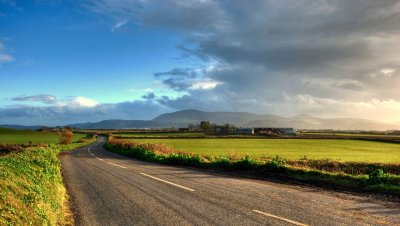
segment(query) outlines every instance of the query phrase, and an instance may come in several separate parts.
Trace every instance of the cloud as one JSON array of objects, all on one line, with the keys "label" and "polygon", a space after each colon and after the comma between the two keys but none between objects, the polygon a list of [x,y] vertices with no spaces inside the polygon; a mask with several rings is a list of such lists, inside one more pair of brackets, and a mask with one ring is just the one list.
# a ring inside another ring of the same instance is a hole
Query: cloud
[{"label": "cloud", "polygon": [[90,99],[89,98],[80,96],[76,97],[67,97],[62,99],[58,99],[55,96],[46,94],[38,94],[40,95],[24,96],[20,96],[11,98],[12,101],[25,102],[40,102],[46,104],[57,106],[81,107],[89,108],[97,106],[99,103],[94,100]]},{"label": "cloud", "polygon": [[162,72],[154,73],[154,77],[159,80],[165,85],[170,88],[176,91],[184,91],[200,89],[213,89],[223,83],[221,82],[210,78],[210,76],[216,68],[212,66],[202,68],[175,68],[171,70],[166,72]]},{"label": "cloud", "polygon": [[[373,0],[267,0],[256,0],[249,4],[247,0],[228,1],[172,0],[130,0],[102,0],[89,2],[87,8],[110,18],[128,18],[138,25],[172,30],[183,36],[183,41],[179,46],[183,56],[203,61],[205,65],[210,64],[212,69],[207,71],[203,66],[188,68],[174,68],[169,71],[154,73],[154,78],[170,89],[183,93],[179,98],[155,97],[161,105],[176,109],[193,108],[249,111],[259,113],[295,114],[310,113],[340,117],[353,116],[362,116],[378,120],[382,119],[377,112],[365,106],[383,107],[386,117],[399,122],[400,116],[395,108],[386,107],[392,105],[396,106],[400,99],[398,92],[400,85],[400,58],[396,50],[400,47],[400,4],[398,0],[377,1]],[[294,96],[299,103],[293,101]],[[380,100],[379,103],[370,100]]]},{"label": "cloud", "polygon": [[[400,121],[399,105],[400,69],[400,56],[396,50],[400,48],[400,4],[398,0],[387,0],[383,1],[369,0],[254,0],[249,4],[248,0],[225,1],[221,0],[87,0],[82,3],[85,9],[108,18],[113,26],[114,31],[130,23],[148,28],[165,30],[178,36],[182,41],[178,47],[183,56],[194,60],[199,65],[173,67],[169,70],[154,73],[153,78],[171,92],[181,94],[176,98],[153,91],[143,89],[140,100],[129,102],[110,104],[103,104],[80,97],[57,101],[50,106],[37,108],[30,106],[2,109],[1,112],[12,118],[11,112],[16,115],[33,114],[40,118],[44,115],[59,116],[68,121],[90,118],[93,114],[93,119],[146,117],[161,112],[191,108],[212,111],[245,111],[257,113],[272,113],[286,116],[304,113],[327,117],[360,117],[379,120]],[[4,55],[0,63],[10,62],[12,58],[1,44],[0,53]]]},{"label": "cloud", "polygon": [[6,54],[6,50],[3,43],[0,42],[0,65],[4,63],[9,63],[14,61],[14,57],[11,55],[7,53]]},{"label": "cloud", "polygon": [[48,104],[52,104],[57,102],[57,98],[56,97],[52,95],[42,94],[42,95],[24,96],[14,97],[10,99],[13,101],[27,101],[40,102]]},{"label": "cloud", "polygon": [[122,20],[118,22],[112,27],[111,31],[114,32],[127,24],[128,24],[129,21],[126,19],[124,20]]},{"label": "cloud", "polygon": [[79,96],[80,97],[77,97],[71,101],[72,105],[83,107],[93,107],[99,104],[95,101],[91,99]]},{"label": "cloud", "polygon": [[85,99],[77,97],[72,100],[69,104],[44,106],[22,105],[3,107],[0,108],[0,124],[19,124],[32,125],[39,124],[52,126],[70,124],[80,122],[97,121],[109,119],[151,119],[159,115],[172,110],[153,101],[141,100],[126,102],[103,104],[98,103],[95,106],[94,103]]}]

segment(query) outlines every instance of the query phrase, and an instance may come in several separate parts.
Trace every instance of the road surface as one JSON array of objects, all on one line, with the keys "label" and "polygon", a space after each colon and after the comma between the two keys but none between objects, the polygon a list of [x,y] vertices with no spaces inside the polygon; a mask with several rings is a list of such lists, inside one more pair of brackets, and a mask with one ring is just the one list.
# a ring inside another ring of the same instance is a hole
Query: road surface
[{"label": "road surface", "polygon": [[312,188],[282,184],[259,180],[236,178],[231,176],[192,169],[168,166],[144,162],[132,159],[104,150],[102,140],[90,145],[59,156],[63,167],[63,175],[70,197],[77,225],[400,225],[400,208],[397,204]]}]

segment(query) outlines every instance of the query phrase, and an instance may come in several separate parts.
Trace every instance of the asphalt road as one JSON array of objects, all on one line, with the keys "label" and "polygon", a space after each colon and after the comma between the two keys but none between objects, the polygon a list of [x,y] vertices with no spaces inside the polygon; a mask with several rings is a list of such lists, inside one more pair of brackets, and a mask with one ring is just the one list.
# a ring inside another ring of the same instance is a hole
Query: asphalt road
[{"label": "asphalt road", "polygon": [[258,180],[238,178],[227,175],[192,169],[153,164],[132,159],[104,150],[100,141],[90,145],[59,156],[63,167],[63,175],[70,197],[77,225],[400,225],[400,206],[394,203],[375,200],[370,198],[326,191],[319,189],[296,186]]}]

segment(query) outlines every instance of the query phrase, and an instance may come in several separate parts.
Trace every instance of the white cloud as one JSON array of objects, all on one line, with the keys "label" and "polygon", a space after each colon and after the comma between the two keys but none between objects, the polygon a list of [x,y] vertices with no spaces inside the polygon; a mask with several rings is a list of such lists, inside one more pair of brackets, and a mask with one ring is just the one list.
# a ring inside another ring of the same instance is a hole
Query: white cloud
[{"label": "white cloud", "polygon": [[381,69],[380,72],[384,75],[390,77],[391,77],[396,70],[395,69],[387,68],[383,68],[385,69]]},{"label": "white cloud", "polygon": [[206,80],[194,81],[192,84],[191,89],[213,89],[220,84],[223,84],[220,82],[208,79]]},{"label": "white cloud", "polygon": [[74,99],[69,103],[66,104],[72,104],[72,106],[85,107],[94,107],[99,104],[99,103],[91,99],[85,97],[79,96]]},{"label": "white cloud", "polygon": [[61,107],[65,106],[74,107],[94,107],[98,105],[99,103],[94,100],[90,99],[89,98],[80,96],[76,97],[69,97],[61,99],[59,99],[55,96],[54,95],[42,94],[38,94],[40,95],[24,96],[20,96],[11,98],[12,101],[27,102],[39,102],[53,106],[57,106]]},{"label": "white cloud", "polygon": [[13,56],[7,53],[6,54],[6,50],[3,43],[0,42],[0,64],[5,63],[13,62],[15,60]]},{"label": "white cloud", "polygon": [[117,23],[112,27],[111,31],[114,32],[124,26],[128,24],[129,20],[125,19],[123,20],[122,20]]}]

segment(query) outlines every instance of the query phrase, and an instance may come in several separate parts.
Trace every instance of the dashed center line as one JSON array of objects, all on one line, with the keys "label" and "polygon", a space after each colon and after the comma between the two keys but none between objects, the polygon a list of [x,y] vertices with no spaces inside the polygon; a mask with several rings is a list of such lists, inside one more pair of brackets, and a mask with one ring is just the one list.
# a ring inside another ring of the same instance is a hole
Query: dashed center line
[{"label": "dashed center line", "polygon": [[90,150],[92,146],[91,145],[88,149],[88,153],[99,160],[115,166],[125,169],[127,169],[127,167],[122,166],[108,161],[104,161],[104,159],[102,159],[96,156],[92,153],[91,152]]},{"label": "dashed center line", "polygon": [[173,183],[159,178],[143,173],[139,173],[142,175],[156,180],[172,185],[189,191],[194,192],[195,190],[184,186]]},{"label": "dashed center line", "polygon": [[[271,214],[262,211],[256,210],[252,210],[253,212],[275,219],[288,223],[295,225],[302,226],[306,226],[308,225],[298,222],[285,218],[281,217]],[[139,173],[142,175],[151,178],[155,180],[160,181],[173,186],[178,187],[185,190],[189,191],[194,192],[195,190],[178,184],[164,180],[160,178],[144,173]],[[105,159],[100,158],[93,154],[90,150],[92,146],[91,145],[88,149],[88,153],[99,160],[118,167],[125,169],[127,169],[128,168],[123,166],[107,161],[103,160]]]},{"label": "dashed center line", "polygon": [[252,211],[268,217],[283,221],[289,223],[294,224],[292,225],[304,226],[308,226],[305,224],[301,223],[288,219],[274,215],[264,212],[258,210],[254,210]]},{"label": "dashed center line", "polygon": [[115,166],[125,169],[126,169],[128,168],[123,166],[110,162],[106,162],[108,163]]}]

